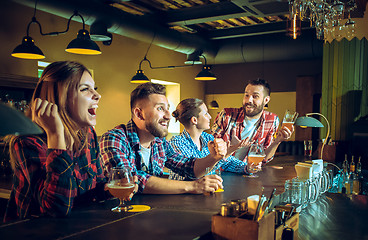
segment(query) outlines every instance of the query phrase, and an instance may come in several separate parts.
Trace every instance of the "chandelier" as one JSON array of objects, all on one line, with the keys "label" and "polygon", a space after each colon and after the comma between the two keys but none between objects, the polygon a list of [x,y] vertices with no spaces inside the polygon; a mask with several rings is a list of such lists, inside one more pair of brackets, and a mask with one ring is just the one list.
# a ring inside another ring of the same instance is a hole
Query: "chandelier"
[{"label": "chandelier", "polygon": [[355,35],[355,22],[350,17],[350,12],[356,8],[356,4],[355,0],[289,0],[290,16],[294,19],[296,18],[302,21],[309,21],[311,26],[316,29],[316,37],[321,40],[334,39],[339,41],[343,38],[352,39]]}]

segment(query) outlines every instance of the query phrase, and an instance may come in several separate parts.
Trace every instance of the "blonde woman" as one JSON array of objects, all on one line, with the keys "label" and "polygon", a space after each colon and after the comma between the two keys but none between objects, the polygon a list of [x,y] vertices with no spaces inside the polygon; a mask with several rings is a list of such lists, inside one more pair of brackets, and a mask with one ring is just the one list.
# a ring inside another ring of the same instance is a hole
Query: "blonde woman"
[{"label": "blonde woman", "polygon": [[31,119],[44,130],[44,134],[40,136],[34,136],[12,137],[9,146],[12,167],[14,171],[13,185],[5,216],[4,221],[27,218],[33,215],[65,216],[69,214],[73,205],[81,201],[94,199],[97,193],[104,195],[104,187],[105,179],[102,166],[98,159],[99,149],[96,134],[93,127],[96,123],[96,111],[101,96],[96,90],[95,83],[88,69],[80,63],[68,61],[62,61],[53,63],[46,67],[35,89],[31,102]]}]

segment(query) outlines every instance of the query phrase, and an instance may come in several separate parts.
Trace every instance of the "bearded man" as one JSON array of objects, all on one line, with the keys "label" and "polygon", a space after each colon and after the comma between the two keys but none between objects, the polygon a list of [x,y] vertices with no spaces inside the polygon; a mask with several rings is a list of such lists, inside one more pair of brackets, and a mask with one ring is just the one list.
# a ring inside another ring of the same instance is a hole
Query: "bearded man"
[{"label": "bearded man", "polygon": [[[291,137],[294,127],[291,132],[288,128],[284,127],[278,131],[279,123],[279,119],[277,115],[273,113],[264,110],[264,106],[270,101],[270,87],[266,80],[260,79],[248,81],[245,88],[242,106],[241,108],[226,108],[221,111],[216,118],[212,129],[212,133],[215,138],[221,138],[226,142],[230,142],[230,146],[236,144],[239,140],[243,140],[247,138],[251,142],[256,142],[264,147],[266,155],[263,161],[264,164],[272,160],[277,148],[281,142]],[[233,156],[245,162],[246,162],[249,149],[249,145],[238,150],[233,153]]]},{"label": "bearded man", "polygon": [[[205,175],[208,168],[212,169],[227,153],[227,145],[221,138],[208,143],[210,154],[203,158],[189,158],[177,152],[165,138],[168,133],[168,126],[171,115],[167,98],[165,86],[149,82],[140,85],[132,91],[130,102],[132,118],[126,125],[122,124],[109,131],[103,135],[100,141],[100,159],[108,169],[115,166],[129,168],[135,177],[136,181],[136,191],[141,193],[160,194],[173,194],[190,193],[194,194],[211,193],[222,187],[222,178],[216,175]],[[165,166],[174,172],[184,176],[193,181],[180,181],[163,178],[163,172]]]}]

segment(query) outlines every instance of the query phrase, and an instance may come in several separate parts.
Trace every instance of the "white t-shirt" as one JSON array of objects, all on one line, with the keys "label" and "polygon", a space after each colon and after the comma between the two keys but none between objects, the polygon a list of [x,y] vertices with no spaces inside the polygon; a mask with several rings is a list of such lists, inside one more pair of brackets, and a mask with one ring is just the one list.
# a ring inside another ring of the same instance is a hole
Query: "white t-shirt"
[{"label": "white t-shirt", "polygon": [[151,150],[150,148],[146,148],[142,146],[141,147],[141,153],[143,162],[146,166],[148,169],[150,165],[150,160]]},{"label": "white t-shirt", "polygon": [[[252,138],[258,124],[258,122],[260,118],[256,119],[248,119],[246,116],[243,123],[245,127],[241,133],[241,140],[246,139],[248,136],[250,140]],[[235,157],[241,160],[243,160],[245,157],[248,151],[249,147],[244,147],[240,149],[238,149],[235,153]],[[232,142],[231,145],[233,144]]]}]

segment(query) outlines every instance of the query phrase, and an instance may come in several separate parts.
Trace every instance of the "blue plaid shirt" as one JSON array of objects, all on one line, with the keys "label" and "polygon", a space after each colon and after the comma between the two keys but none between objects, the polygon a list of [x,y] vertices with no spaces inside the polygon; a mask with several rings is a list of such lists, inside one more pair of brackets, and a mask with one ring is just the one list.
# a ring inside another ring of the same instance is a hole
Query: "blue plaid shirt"
[{"label": "blue plaid shirt", "polygon": [[[184,129],[180,135],[172,137],[170,141],[169,141],[176,150],[184,155],[188,157],[203,158],[210,154],[208,147],[208,142],[214,140],[214,137],[210,134],[203,132],[200,137],[201,147],[200,151],[193,141],[188,132]],[[215,174],[215,170],[221,168],[222,171],[226,171],[238,173],[246,173],[246,169],[247,163],[240,160],[232,156],[221,160],[215,165],[215,166],[209,174]],[[185,178],[179,175],[181,174],[170,172],[170,179],[176,179],[181,180]]]},{"label": "blue plaid shirt", "polygon": [[194,170],[194,162],[195,158],[189,158],[179,153],[163,138],[155,138],[150,147],[151,151],[149,167],[144,165],[142,158],[140,141],[137,132],[137,128],[134,122],[131,119],[126,126],[122,124],[109,131],[103,135],[100,141],[100,159],[108,168],[121,165],[130,169],[133,173],[137,175],[139,182],[139,192],[142,192],[150,176],[154,176],[163,177],[163,170],[165,166],[173,171],[190,179],[195,179]]}]

